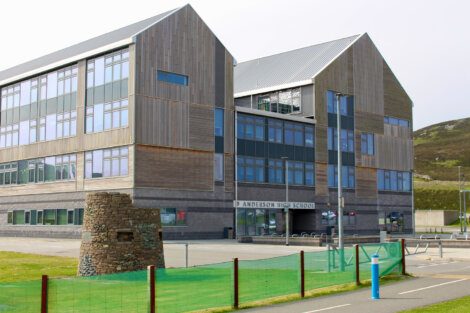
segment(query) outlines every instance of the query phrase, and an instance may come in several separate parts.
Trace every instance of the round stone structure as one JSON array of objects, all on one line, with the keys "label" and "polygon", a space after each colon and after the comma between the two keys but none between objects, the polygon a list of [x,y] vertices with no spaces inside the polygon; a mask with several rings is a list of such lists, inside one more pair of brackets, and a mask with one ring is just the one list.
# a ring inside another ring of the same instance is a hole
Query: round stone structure
[{"label": "round stone structure", "polygon": [[160,209],[138,208],[133,207],[129,194],[109,192],[98,192],[87,195],[84,216],[78,273],[79,276],[89,276],[139,270],[145,269],[149,265],[155,265],[159,268],[165,267],[160,214]]}]

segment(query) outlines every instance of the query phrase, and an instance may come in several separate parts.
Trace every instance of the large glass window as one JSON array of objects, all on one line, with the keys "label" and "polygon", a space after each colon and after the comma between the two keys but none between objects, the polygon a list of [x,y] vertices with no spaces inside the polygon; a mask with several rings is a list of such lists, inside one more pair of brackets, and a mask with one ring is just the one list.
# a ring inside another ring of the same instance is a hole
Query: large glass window
[{"label": "large glass window", "polygon": [[17,162],[10,162],[12,163],[8,163],[0,164],[0,185],[5,185],[16,184],[17,182],[17,172],[18,170],[17,165],[18,167]]},{"label": "large glass window", "polygon": [[283,184],[284,182],[284,162],[283,160],[279,160],[269,159],[268,162],[268,179],[269,183],[276,184]]},{"label": "large glass window", "polygon": [[[352,166],[344,166],[343,164],[341,172],[342,186],[344,188],[355,188],[355,168]],[[328,167],[328,186],[331,187],[336,188],[338,185],[338,178],[337,165],[329,164]]]},{"label": "large glass window", "polygon": [[273,119],[268,119],[268,140],[269,142],[278,143],[283,143],[283,122],[279,120]]},{"label": "large glass window", "polygon": [[61,209],[30,210],[15,210],[8,212],[8,224],[19,225],[83,225],[83,208],[78,208],[73,210]]},{"label": "large glass window", "polygon": [[[349,96],[343,95],[344,96],[340,96],[340,114],[344,116],[352,115],[352,108],[353,96]],[[337,105],[336,92],[330,90],[328,91],[327,92],[327,109],[328,113],[331,113],[336,114],[337,110]],[[348,109],[349,106],[349,111]]]},{"label": "large glass window", "polygon": [[117,176],[124,176],[128,175],[128,147],[122,147],[120,148],[116,148],[101,150],[90,151],[85,153],[85,178],[95,178]]},{"label": "large glass window", "polygon": [[87,61],[87,87],[85,129],[87,133],[97,132],[124,127],[128,127],[128,87],[129,65],[129,54],[128,49],[124,49]]},{"label": "large glass window", "polygon": [[388,170],[378,169],[377,172],[377,187],[379,191],[386,191],[407,192],[411,191],[411,172],[401,171]]},{"label": "large glass window", "polygon": [[370,155],[374,155],[374,134],[372,133],[361,133],[361,153],[363,154]]}]

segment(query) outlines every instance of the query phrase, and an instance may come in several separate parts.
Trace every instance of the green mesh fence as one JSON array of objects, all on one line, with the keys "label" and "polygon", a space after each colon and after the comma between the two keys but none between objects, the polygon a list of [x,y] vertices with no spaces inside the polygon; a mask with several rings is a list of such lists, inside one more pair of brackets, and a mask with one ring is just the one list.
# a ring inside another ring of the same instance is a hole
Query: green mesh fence
[{"label": "green mesh fence", "polygon": [[17,312],[25,313],[36,312],[40,312],[41,296],[41,280],[37,280],[33,281],[16,282],[6,283],[0,283],[0,312],[4,313]]},{"label": "green mesh fence", "polygon": [[239,261],[239,295],[240,303],[266,299],[278,296],[300,293],[300,263],[299,254],[292,255],[259,260]]},{"label": "green mesh fence", "polygon": [[313,252],[305,253],[305,289],[310,290],[354,282],[356,273],[355,270],[355,249],[351,248],[346,248],[344,251],[344,270],[340,262],[342,251],[338,249],[334,249],[322,252]]},{"label": "green mesh fence", "polygon": [[[78,277],[66,279],[49,279],[48,312],[103,312],[108,313],[147,312],[148,294],[147,271],[132,272],[90,277]],[[228,307],[234,303],[233,262],[185,268],[156,269],[156,296],[157,312],[167,313],[189,312],[213,308]],[[295,294],[300,295],[300,254],[257,260],[239,261],[239,303],[243,304],[275,297]],[[351,247],[343,251],[334,249],[326,251],[304,253],[305,275],[305,291],[337,285],[356,282],[356,261],[355,248]],[[0,283],[0,312],[40,312],[41,290],[41,281],[27,281],[29,282]],[[370,257],[374,254],[379,254],[380,258],[379,264],[381,277],[396,271],[401,273],[401,244],[393,243],[361,245],[359,249],[360,280],[370,279]]]},{"label": "green mesh fence", "polygon": [[230,307],[233,303],[233,262],[186,268],[164,269],[158,269],[156,272],[156,299],[157,311],[162,313],[185,312],[220,307]]}]

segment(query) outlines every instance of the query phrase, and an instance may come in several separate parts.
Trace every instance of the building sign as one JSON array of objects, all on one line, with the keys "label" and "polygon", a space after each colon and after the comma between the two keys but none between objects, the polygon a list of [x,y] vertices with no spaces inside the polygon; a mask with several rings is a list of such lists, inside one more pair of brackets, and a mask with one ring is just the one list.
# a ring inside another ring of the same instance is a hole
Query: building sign
[{"label": "building sign", "polygon": [[283,209],[287,208],[292,209],[308,209],[312,210],[315,209],[315,203],[307,202],[286,202],[264,201],[254,201],[241,200],[237,201],[234,201],[234,208],[246,208],[269,209]]}]

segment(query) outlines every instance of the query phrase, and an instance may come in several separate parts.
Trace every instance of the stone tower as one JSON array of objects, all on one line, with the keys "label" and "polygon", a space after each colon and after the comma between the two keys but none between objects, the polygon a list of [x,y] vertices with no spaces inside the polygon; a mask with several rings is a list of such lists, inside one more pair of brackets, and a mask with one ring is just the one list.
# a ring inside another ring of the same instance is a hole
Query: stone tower
[{"label": "stone tower", "polygon": [[155,265],[159,268],[165,267],[164,260],[160,214],[159,209],[150,209],[134,208],[129,194],[99,192],[87,195],[84,217],[78,274],[80,276],[88,276],[140,270],[144,269],[149,265]]}]

